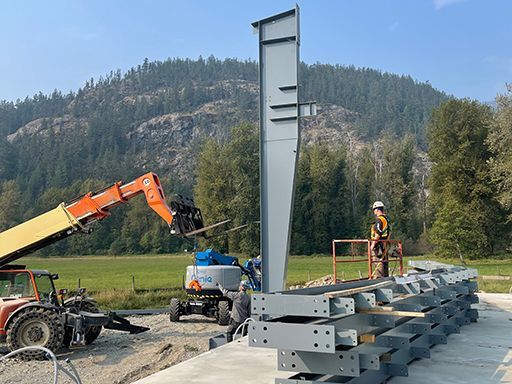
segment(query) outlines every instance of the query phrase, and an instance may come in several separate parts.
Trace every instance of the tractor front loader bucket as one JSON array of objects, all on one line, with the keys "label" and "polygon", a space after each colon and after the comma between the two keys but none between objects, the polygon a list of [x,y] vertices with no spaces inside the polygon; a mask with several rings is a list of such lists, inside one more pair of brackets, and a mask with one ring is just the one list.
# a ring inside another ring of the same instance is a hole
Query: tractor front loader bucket
[{"label": "tractor front loader bucket", "polygon": [[179,195],[175,195],[173,200],[170,203],[170,207],[173,213],[173,221],[171,227],[171,233],[172,233],[178,236],[182,236],[186,237],[189,233],[201,230],[204,226],[202,215],[200,209],[196,207],[193,200]]}]

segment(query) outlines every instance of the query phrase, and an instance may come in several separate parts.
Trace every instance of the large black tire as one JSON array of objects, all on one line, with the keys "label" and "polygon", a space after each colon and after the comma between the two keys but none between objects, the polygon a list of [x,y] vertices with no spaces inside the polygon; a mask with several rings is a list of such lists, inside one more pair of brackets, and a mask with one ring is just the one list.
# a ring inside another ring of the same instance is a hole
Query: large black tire
[{"label": "large black tire", "polygon": [[170,304],[170,321],[173,322],[178,322],[180,319],[181,314],[182,316],[182,307],[181,302],[180,300],[176,298],[172,298]]},{"label": "large black tire", "polygon": [[[65,304],[66,308],[74,307],[83,311],[93,313],[98,313],[100,312],[96,305],[89,301],[73,301]],[[85,333],[84,337],[86,346],[90,344],[96,340],[100,334],[102,330],[102,326],[91,326]],[[69,346],[72,340],[73,330],[71,327],[66,327],[63,344],[65,347]]]},{"label": "large black tire", "polygon": [[[6,331],[7,335],[6,340],[8,348],[12,351],[25,347],[32,346],[39,346],[47,348],[54,352],[62,347],[64,335],[64,327],[60,315],[56,312],[50,309],[42,307],[30,307],[19,313],[8,326]],[[23,359],[30,360],[40,360],[46,357],[44,351],[34,350],[22,352],[20,355]]]},{"label": "large black tire", "polygon": [[221,325],[228,325],[229,323],[230,317],[229,302],[227,301],[219,301],[218,305],[217,316],[218,324]]}]

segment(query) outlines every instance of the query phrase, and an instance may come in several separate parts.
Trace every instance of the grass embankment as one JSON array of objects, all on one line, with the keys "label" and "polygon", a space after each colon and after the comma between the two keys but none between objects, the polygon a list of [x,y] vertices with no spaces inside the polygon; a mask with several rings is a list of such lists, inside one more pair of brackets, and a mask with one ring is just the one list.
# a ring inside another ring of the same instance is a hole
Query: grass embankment
[{"label": "grass embankment", "polygon": [[[98,300],[100,306],[105,309],[117,309],[163,307],[167,306],[171,297],[185,298],[184,292],[181,288],[186,266],[192,264],[192,256],[188,254],[170,255],[102,256],[85,256],[69,258],[23,258],[29,269],[46,269],[59,274],[60,278],[56,283],[58,289],[65,288],[76,290],[79,278],[82,287],[87,287],[90,294]],[[327,255],[318,256],[292,256],[289,261],[287,285],[300,284],[332,273],[332,257]],[[468,266],[479,270],[479,275],[512,275],[512,258],[498,260],[490,259],[468,261]],[[339,263],[338,268],[338,277],[348,279],[358,278],[360,274],[366,277],[367,263]],[[479,289],[488,292],[508,292],[512,285],[512,281],[491,281],[479,279]],[[425,256],[417,259],[429,259],[454,264],[460,264],[458,259],[443,260]],[[135,293],[132,289],[132,275],[134,280]]]}]

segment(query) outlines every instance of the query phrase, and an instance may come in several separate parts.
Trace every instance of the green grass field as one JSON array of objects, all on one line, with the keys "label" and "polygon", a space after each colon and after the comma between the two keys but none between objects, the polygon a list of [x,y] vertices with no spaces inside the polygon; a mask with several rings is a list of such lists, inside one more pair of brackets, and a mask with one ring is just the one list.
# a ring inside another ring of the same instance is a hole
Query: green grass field
[{"label": "green grass field", "polygon": [[[183,276],[187,265],[191,265],[193,260],[190,254],[170,255],[102,256],[85,256],[69,258],[43,258],[27,257],[22,260],[30,269],[46,269],[61,276],[56,283],[58,288],[76,289],[79,278],[82,287],[86,287],[97,300],[102,308],[116,309],[157,307],[166,306],[172,296],[185,297],[181,289]],[[292,256],[289,261],[287,286],[299,284],[332,273],[332,256]],[[480,275],[512,275],[512,258],[498,259],[487,259],[468,262],[469,266],[478,269]],[[338,263],[338,276],[347,279],[359,278],[359,273],[366,277],[367,263]],[[483,281],[479,279],[479,289],[489,292],[509,292],[512,282],[508,281]],[[426,256],[417,258],[436,260],[452,264],[460,264],[458,260],[441,260]],[[132,291],[132,275],[135,282],[136,293]]]}]

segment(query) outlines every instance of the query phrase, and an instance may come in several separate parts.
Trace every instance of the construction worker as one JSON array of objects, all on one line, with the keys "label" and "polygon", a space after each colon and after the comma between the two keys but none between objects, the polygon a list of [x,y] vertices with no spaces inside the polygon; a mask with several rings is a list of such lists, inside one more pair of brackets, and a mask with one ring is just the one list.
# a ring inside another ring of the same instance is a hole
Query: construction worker
[{"label": "construction worker", "polygon": [[374,261],[375,269],[372,278],[386,277],[389,276],[389,271],[388,258],[386,250],[386,242],[380,240],[388,240],[390,236],[390,231],[391,231],[387,216],[384,213],[384,204],[380,201],[375,201],[372,207],[375,217],[375,221],[371,227],[371,242],[370,249],[373,261]]},{"label": "construction worker", "polygon": [[250,317],[250,296],[246,293],[249,288],[249,283],[245,280],[240,283],[238,292],[234,292],[226,290],[219,282],[217,285],[225,297],[229,298],[232,302],[231,316],[226,335],[227,337],[227,342],[231,342],[233,339],[233,335],[238,328],[246,319]]}]

